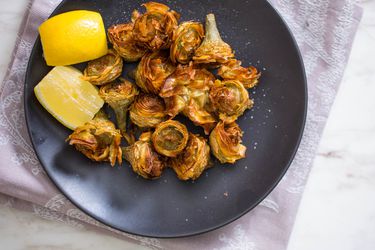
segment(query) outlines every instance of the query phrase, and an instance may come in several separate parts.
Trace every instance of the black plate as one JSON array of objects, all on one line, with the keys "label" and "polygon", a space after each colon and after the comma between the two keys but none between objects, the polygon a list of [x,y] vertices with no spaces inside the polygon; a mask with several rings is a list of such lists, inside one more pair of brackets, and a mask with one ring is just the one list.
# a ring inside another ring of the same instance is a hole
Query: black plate
[{"label": "black plate", "polygon": [[[27,70],[25,88],[25,110],[30,136],[39,159],[49,176],[58,187],[74,204],[99,221],[123,231],[144,236],[161,237],[177,237],[193,235],[218,228],[240,217],[256,206],[276,185],[286,171],[292,160],[300,142],[305,120],[307,101],[306,83],[303,65],[297,46],[286,25],[274,9],[265,0],[207,1],[192,0],[188,1],[163,1],[182,15],[182,20],[203,20],[206,14],[212,12],[216,14],[218,25],[224,39],[235,49],[237,57],[246,65],[250,63],[258,67],[263,73],[259,87],[249,92],[255,101],[255,107],[239,119],[239,124],[245,132],[243,140],[248,149],[247,158],[239,161],[234,165],[217,165],[207,171],[195,182],[180,182],[171,170],[167,169],[160,179],[151,181],[140,178],[133,172],[127,163],[111,168],[108,163],[94,163],[83,156],[65,142],[70,131],[57,122],[38,102],[33,92],[33,88],[50,70],[43,59],[40,39],[37,40],[32,52]],[[106,27],[112,24],[129,21],[131,11],[135,8],[140,9],[141,1],[129,0],[72,0],[65,1],[54,11],[53,15],[72,10],[83,9],[98,11],[102,14]]]}]

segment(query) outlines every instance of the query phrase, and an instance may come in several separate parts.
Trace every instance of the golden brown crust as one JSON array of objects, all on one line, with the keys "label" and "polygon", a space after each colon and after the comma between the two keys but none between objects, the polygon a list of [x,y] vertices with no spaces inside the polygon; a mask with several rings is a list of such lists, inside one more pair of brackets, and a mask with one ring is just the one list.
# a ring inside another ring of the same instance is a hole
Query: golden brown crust
[{"label": "golden brown crust", "polygon": [[130,118],[132,122],[138,126],[143,128],[152,127],[156,127],[160,123],[166,120],[166,116],[165,107],[164,101],[159,97],[155,95],[149,94],[142,94],[137,97],[133,103],[130,108]]},{"label": "golden brown crust", "polygon": [[133,31],[134,23],[128,23],[126,24],[120,24],[111,26],[108,30],[108,36],[109,40],[113,47],[124,60],[128,62],[138,61],[146,52],[145,48],[139,46],[134,38]]},{"label": "golden brown crust", "polygon": [[139,140],[132,145],[128,147],[123,148],[124,158],[131,164],[133,171],[141,176],[146,179],[154,179],[160,177],[166,165],[164,159],[155,151],[151,142],[151,132],[146,132],[141,135]]},{"label": "golden brown crust", "polygon": [[159,124],[156,128],[152,135],[152,141],[155,148],[158,153],[165,156],[170,157],[175,157],[179,154],[185,149],[189,136],[188,130],[187,130],[186,126],[177,121],[173,120],[169,120]]},{"label": "golden brown crust", "polygon": [[241,66],[241,61],[235,59],[231,59],[233,60],[229,60],[226,64],[221,65],[219,69],[218,70],[218,75],[220,76],[225,80],[236,80],[242,83],[244,87],[248,89],[251,88],[255,87],[258,83],[258,79],[260,78],[261,74],[255,67],[251,66],[247,68]]},{"label": "golden brown crust", "polygon": [[121,75],[123,66],[123,61],[119,54],[115,50],[109,49],[107,55],[104,56],[89,62],[84,72],[82,79],[90,82],[95,85],[102,85],[113,81]]},{"label": "golden brown crust", "polygon": [[171,158],[169,163],[177,175],[180,180],[194,180],[198,178],[207,167],[208,169],[210,158],[210,148],[208,144],[206,139],[197,135],[190,133],[188,142],[186,147],[184,151],[175,158]]},{"label": "golden brown crust", "polygon": [[174,29],[176,29],[178,24],[178,20],[180,16],[177,12],[169,10],[169,7],[163,4],[153,2],[149,2],[142,5],[146,8],[146,13],[140,16],[135,20],[134,27],[133,31],[134,37],[138,44],[150,50],[155,51],[162,49],[166,49],[170,47]]},{"label": "golden brown crust", "polygon": [[240,159],[245,158],[246,148],[245,146],[241,144],[243,132],[237,124],[233,122],[233,123],[226,124],[220,121],[210,134],[209,141],[213,155],[222,163],[233,163]]},{"label": "golden brown crust", "polygon": [[120,165],[122,162],[122,151],[120,147],[121,139],[121,135],[119,130],[117,130],[112,122],[108,120],[104,114],[99,113],[92,121],[88,122],[81,126],[76,128],[73,133],[69,136],[67,140],[70,145],[74,145],[76,149],[82,153],[87,157],[94,161],[109,161],[112,166],[114,166],[117,160]]},{"label": "golden brown crust", "polygon": [[203,26],[201,23],[189,21],[187,22],[181,23],[175,31],[173,35],[173,41],[170,48],[170,57],[172,62],[175,63],[187,64],[192,58],[194,54],[196,49],[199,47],[202,42],[204,35],[204,31]]},{"label": "golden brown crust", "polygon": [[135,72],[135,77],[136,83],[144,92],[148,93],[159,94],[160,91],[167,77],[171,75],[175,71],[175,66],[171,62],[169,58],[169,54],[165,51],[158,51],[156,52],[149,52],[144,55],[139,63]]}]

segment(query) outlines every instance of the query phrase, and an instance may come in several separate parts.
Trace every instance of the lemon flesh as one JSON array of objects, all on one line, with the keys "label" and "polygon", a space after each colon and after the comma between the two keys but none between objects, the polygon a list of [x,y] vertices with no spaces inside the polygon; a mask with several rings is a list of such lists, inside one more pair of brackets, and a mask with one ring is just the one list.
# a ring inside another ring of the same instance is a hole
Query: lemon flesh
[{"label": "lemon flesh", "polygon": [[96,12],[83,10],[76,10],[57,15],[47,20],[39,26],[39,30],[45,59],[48,66],[59,66],[75,64],[95,59],[107,54],[108,49],[107,44],[106,33],[102,18],[100,14]]},{"label": "lemon flesh", "polygon": [[60,122],[65,126],[73,130],[77,127],[82,125],[91,120],[104,104],[104,102],[98,94],[98,89],[90,83],[81,79],[82,73],[78,70],[70,66],[56,66],[42,79],[34,89],[34,92],[38,100],[44,108]]}]

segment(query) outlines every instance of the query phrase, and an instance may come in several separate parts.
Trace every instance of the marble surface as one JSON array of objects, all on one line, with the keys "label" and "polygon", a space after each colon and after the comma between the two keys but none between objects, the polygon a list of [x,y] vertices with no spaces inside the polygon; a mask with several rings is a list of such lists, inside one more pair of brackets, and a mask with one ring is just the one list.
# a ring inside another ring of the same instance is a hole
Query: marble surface
[{"label": "marble surface", "polygon": [[[309,180],[304,194],[288,249],[292,250],[333,249],[347,250],[351,249],[372,250],[375,245],[375,203],[374,198],[375,180],[375,100],[373,96],[375,92],[375,73],[373,59],[375,55],[375,0],[360,1],[360,5],[364,7],[364,15],[355,40],[347,69],[324,132]],[[144,247],[131,244],[110,236],[102,235],[93,232],[83,231],[57,222],[41,219],[31,214],[10,209],[5,206],[0,206],[0,236],[1,249],[145,249]],[[9,62],[19,26],[28,1],[24,0],[0,1],[0,30],[2,37],[0,44],[0,80],[4,75]]]}]

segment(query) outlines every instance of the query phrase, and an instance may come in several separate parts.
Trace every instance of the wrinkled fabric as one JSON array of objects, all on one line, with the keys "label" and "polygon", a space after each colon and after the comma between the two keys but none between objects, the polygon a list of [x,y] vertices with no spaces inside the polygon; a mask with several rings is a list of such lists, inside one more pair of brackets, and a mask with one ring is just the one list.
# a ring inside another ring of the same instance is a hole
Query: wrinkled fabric
[{"label": "wrinkled fabric", "polygon": [[217,230],[197,236],[178,239],[157,239],[135,236],[112,229],[96,221],[72,205],[59,191],[43,171],[30,143],[25,122],[23,100],[24,79],[29,56],[38,33],[37,28],[61,1],[45,0],[35,0],[30,2],[21,27],[11,63],[0,90],[0,205],[23,209],[47,219],[60,221],[76,227],[97,230],[155,249],[286,249],[297,211],[319,141],[346,66],[354,36],[363,11],[353,0],[324,0],[320,1],[302,0],[298,1],[288,0],[271,0],[272,4],[284,18],[295,36],[303,58],[307,76],[309,104],[305,130],[299,149],[293,162],[283,179],[267,198],[257,207],[239,219]]}]

